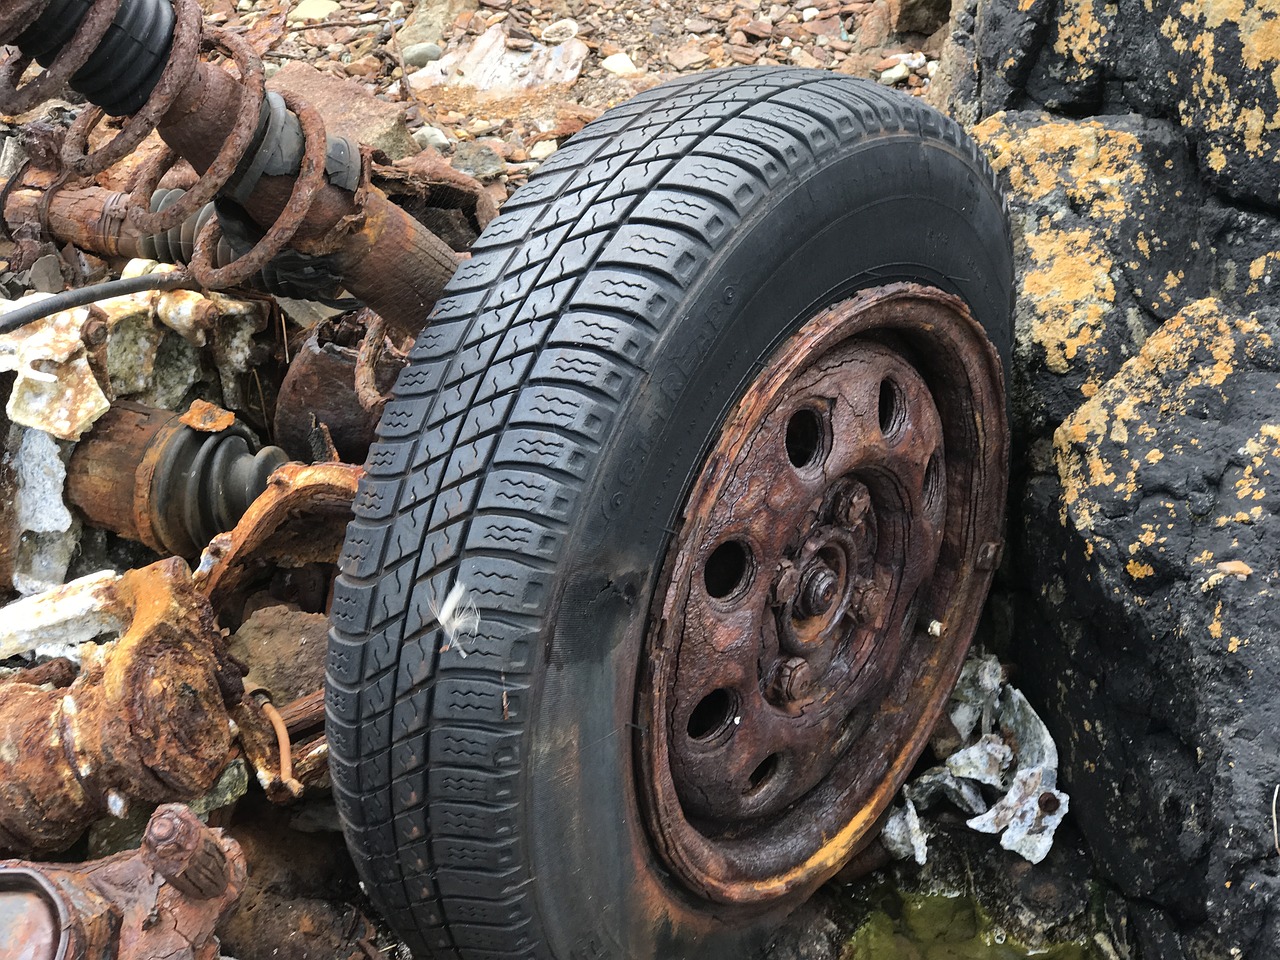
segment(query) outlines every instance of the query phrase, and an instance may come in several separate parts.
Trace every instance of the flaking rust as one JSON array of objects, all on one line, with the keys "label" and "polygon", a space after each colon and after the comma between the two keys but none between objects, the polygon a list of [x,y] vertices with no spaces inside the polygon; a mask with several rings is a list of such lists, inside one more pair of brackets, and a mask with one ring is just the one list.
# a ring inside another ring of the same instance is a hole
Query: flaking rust
[{"label": "flaking rust", "polygon": [[81,673],[69,688],[48,690],[30,683],[6,683],[0,702],[0,849],[19,854],[63,849],[103,812],[122,814],[131,800],[156,803],[196,797],[210,788],[225,765],[233,741],[228,708],[243,695],[240,670],[228,656],[208,601],[194,587],[185,561],[173,558],[127,573],[105,588],[125,629],[114,643],[83,645]]},{"label": "flaking rust", "polygon": [[214,927],[239,896],[247,878],[245,859],[238,844],[223,832],[204,826],[189,809],[176,803],[159,806],[149,821],[140,849],[82,864],[66,865],[0,860],[0,928],[10,935],[0,945],[0,960],[214,960],[220,955]]}]

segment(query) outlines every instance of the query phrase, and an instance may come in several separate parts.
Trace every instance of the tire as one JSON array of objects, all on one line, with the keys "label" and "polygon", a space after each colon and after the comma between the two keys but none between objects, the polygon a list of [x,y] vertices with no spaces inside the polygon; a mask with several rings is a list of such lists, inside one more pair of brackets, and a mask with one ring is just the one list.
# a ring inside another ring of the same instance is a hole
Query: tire
[{"label": "tire", "polygon": [[[684,77],[607,112],[551,157],[486,230],[436,306],[384,413],[340,561],[327,668],[327,721],[334,792],[356,865],[374,903],[418,957],[672,960],[756,957],[779,920],[841,865],[827,864],[781,895],[750,903],[727,902],[682,880],[658,848],[638,784],[636,705],[651,607],[685,500],[729,412],[782,342],[819,310],[869,287],[909,280],[960,298],[1008,366],[1011,337],[1012,256],[1004,204],[989,168],[957,125],[916,101],[875,85],[820,71],[746,68]],[[439,615],[454,589],[475,607],[477,631],[459,609],[442,628]]]}]

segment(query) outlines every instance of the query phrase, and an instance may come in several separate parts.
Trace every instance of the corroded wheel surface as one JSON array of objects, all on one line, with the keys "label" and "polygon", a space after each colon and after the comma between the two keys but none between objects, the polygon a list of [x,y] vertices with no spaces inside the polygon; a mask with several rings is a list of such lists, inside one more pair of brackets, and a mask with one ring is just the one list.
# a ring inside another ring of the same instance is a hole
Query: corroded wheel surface
[{"label": "corroded wheel surface", "polygon": [[852,854],[869,835],[923,746],[958,673],[984,601],[1000,533],[1005,437],[1002,384],[991,346],[961,301],[933,289],[901,284],[863,292],[818,314],[784,345],[736,405],[697,479],[669,554],[648,642],[651,669],[641,680],[638,716],[648,823],[669,865],[693,888],[717,900],[739,904],[782,896]]}]

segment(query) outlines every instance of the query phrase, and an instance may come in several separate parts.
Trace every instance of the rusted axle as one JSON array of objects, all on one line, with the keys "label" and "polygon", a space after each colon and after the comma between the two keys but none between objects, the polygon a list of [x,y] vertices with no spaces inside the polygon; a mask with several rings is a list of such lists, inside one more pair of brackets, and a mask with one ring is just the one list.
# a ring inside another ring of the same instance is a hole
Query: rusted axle
[{"label": "rusted axle", "polygon": [[[92,153],[85,152],[89,132],[102,113],[90,110],[73,126],[61,148],[59,182],[67,172],[88,176],[124,155],[154,126],[172,151],[189,162],[202,178],[181,202],[162,214],[148,211],[150,197],[172,156],[162,157],[142,170],[128,215],[138,234],[159,232],[181,221],[218,193],[239,203],[267,234],[235,264],[215,268],[210,256],[220,233],[211,223],[197,241],[192,273],[199,282],[213,288],[242,282],[263,266],[286,242],[304,253],[329,256],[349,291],[402,331],[417,330],[457,264],[451,249],[369,183],[369,162],[348,141],[326,139],[318,113],[292,96],[265,99],[261,64],[251,47],[236,35],[203,24],[197,0],[177,0],[170,14],[167,0],[14,0],[0,16],[0,43],[16,43],[24,56],[6,62],[0,73],[0,109],[20,109],[67,80],[94,103],[118,110],[146,100],[111,143]],[[219,49],[233,57],[241,77],[195,58],[201,47]],[[24,87],[13,87],[32,55],[48,66],[46,74]],[[122,45],[151,60],[147,70],[132,65],[117,51]],[[87,217],[71,216],[65,224],[93,222]],[[129,83],[132,100],[116,87]],[[271,153],[277,143],[288,162]],[[50,227],[58,222],[50,208]]]},{"label": "rusted axle", "polygon": [[66,865],[0,860],[0,928],[6,935],[0,946],[0,957],[36,960],[212,960],[220,955],[214,929],[220,918],[237,899],[247,880],[245,858],[235,840],[203,825],[187,807],[171,804],[159,807],[151,817],[140,849],[84,864]]}]

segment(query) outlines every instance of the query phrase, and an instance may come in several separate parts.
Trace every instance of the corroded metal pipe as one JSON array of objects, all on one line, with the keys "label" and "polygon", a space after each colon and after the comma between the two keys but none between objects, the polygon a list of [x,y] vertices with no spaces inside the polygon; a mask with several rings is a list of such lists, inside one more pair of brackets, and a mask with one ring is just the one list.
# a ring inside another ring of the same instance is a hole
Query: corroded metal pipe
[{"label": "corroded metal pipe", "polygon": [[0,956],[37,960],[206,960],[220,956],[214,927],[239,896],[247,880],[246,860],[236,840],[203,824],[185,805],[169,804],[158,807],[150,819],[140,848],[84,864],[55,864],[0,860],[0,929],[7,935],[0,947]]}]

